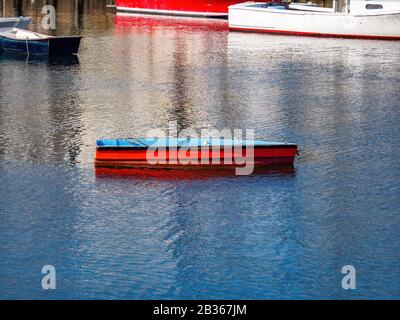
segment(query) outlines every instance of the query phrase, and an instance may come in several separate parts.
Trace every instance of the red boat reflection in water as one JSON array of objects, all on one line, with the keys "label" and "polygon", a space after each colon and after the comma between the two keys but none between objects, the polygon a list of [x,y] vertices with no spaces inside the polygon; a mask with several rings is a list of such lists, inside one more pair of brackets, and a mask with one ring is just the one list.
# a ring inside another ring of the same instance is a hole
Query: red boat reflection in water
[{"label": "red boat reflection in water", "polygon": [[[235,170],[233,169],[227,169],[223,170],[219,169],[207,169],[207,170],[196,168],[177,169],[143,168],[117,168],[99,167],[95,166],[95,172],[96,178],[106,178],[111,177],[122,178],[129,177],[143,179],[154,179],[177,180],[196,180],[218,178],[231,178],[236,177]],[[261,168],[255,168],[251,176],[274,175],[291,175],[295,174],[295,170],[293,164],[289,164],[285,165],[278,165]]]},{"label": "red boat reflection in water", "polygon": [[173,29],[179,31],[179,30],[186,31],[215,31],[222,32],[220,31],[228,32],[228,24],[226,20],[208,19],[202,19],[179,17],[173,17],[149,15],[137,14],[132,14],[116,13],[115,20],[116,31],[119,33],[126,28],[134,27],[136,32],[149,32],[160,28],[161,26],[164,30]]},{"label": "red boat reflection in water", "polygon": [[161,1],[155,0],[116,0],[116,7],[117,11],[127,12],[146,13],[173,15],[198,16],[201,17],[219,17],[223,18],[228,16],[228,6],[244,2],[239,0],[185,0],[187,1],[179,0],[165,0]]}]

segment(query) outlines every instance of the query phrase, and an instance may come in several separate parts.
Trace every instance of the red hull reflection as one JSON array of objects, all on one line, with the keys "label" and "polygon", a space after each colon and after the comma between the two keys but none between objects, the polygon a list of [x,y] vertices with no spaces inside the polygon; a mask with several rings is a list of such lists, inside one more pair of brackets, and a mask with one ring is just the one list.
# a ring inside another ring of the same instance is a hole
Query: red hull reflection
[{"label": "red hull reflection", "polygon": [[223,20],[209,19],[210,20],[202,19],[175,17],[155,16],[131,14],[123,14],[117,13],[115,20],[116,31],[119,32],[123,30],[126,31],[126,28],[130,28],[134,27],[136,32],[141,33],[150,32],[161,28],[168,29],[179,30],[187,32],[194,31],[220,31],[228,32],[228,26],[227,21]]},{"label": "red hull reflection", "polygon": [[[235,169],[231,168],[209,169],[171,169],[149,168],[117,168],[95,167],[95,173],[97,178],[110,177],[132,177],[146,179],[153,178],[157,179],[178,180],[191,180],[224,177],[242,177],[240,176],[236,176]],[[271,175],[275,174],[286,175],[292,175],[296,173],[293,165],[276,165],[272,166],[255,168],[252,176],[257,175]]]}]

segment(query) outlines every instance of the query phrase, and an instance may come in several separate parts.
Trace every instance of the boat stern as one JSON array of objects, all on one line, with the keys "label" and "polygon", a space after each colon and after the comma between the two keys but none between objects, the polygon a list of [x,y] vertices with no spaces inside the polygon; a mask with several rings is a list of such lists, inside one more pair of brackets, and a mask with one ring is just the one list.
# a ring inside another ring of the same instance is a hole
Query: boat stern
[{"label": "boat stern", "polygon": [[58,37],[50,38],[49,41],[49,56],[61,56],[74,55],[78,54],[79,49],[81,40],[83,38],[80,36],[67,36],[63,37]]}]

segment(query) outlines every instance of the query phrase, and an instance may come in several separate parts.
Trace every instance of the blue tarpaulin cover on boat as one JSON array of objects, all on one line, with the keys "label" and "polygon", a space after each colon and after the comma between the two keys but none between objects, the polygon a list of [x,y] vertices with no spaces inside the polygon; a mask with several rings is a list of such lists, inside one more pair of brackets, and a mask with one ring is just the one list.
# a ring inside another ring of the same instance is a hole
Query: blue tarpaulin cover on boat
[{"label": "blue tarpaulin cover on boat", "polygon": [[187,146],[191,147],[214,146],[245,146],[247,145],[262,146],[293,145],[293,144],[281,142],[275,142],[256,140],[244,140],[222,139],[216,139],[212,138],[208,139],[194,138],[126,138],[124,139],[103,139],[97,140],[96,147],[136,147],[140,148],[147,147],[178,147]]}]

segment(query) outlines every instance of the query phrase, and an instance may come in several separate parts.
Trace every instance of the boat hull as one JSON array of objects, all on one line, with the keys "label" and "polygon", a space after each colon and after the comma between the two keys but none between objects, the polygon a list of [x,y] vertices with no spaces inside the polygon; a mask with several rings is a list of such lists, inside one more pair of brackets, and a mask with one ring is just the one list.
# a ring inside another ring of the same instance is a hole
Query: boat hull
[{"label": "boat hull", "polygon": [[256,3],[251,4],[247,3],[229,7],[229,26],[230,30],[268,33],[277,34],[310,36],[352,38],[369,39],[400,40],[400,11],[390,13],[356,14],[348,14],[321,12],[308,12],[292,10],[284,10],[261,7],[262,4]]},{"label": "boat hull", "polygon": [[154,14],[175,15],[192,16],[226,18],[228,14],[228,6],[242,2],[239,0],[188,0],[184,1],[180,0],[166,0],[162,1],[152,0],[116,0],[116,7],[117,11],[124,12],[149,13]]},{"label": "boat hull", "polygon": [[258,167],[262,167],[274,165],[293,164],[297,151],[296,145],[281,145],[270,147],[254,147],[254,154],[250,157],[248,148],[209,148],[173,149],[169,148],[159,149],[157,153],[157,159],[167,159],[156,164],[154,159],[148,157],[147,148],[138,149],[138,148],[100,148],[96,149],[95,166],[100,167],[137,168],[157,168],[168,169],[180,167],[188,169],[217,168],[224,169],[237,167],[243,165],[244,161],[248,164],[252,164]]},{"label": "boat hull", "polygon": [[36,40],[24,40],[14,39],[3,36],[0,35],[0,49],[9,52],[14,52],[38,56],[65,56],[70,55],[77,54],[79,49],[81,38],[80,36],[62,37],[53,37],[44,39]]},{"label": "boat hull", "polygon": [[55,37],[50,39],[49,42],[49,56],[59,56],[74,55],[78,54],[79,49],[81,40],[83,38],[80,36],[70,36],[66,37]]}]

